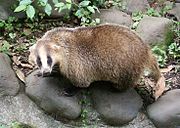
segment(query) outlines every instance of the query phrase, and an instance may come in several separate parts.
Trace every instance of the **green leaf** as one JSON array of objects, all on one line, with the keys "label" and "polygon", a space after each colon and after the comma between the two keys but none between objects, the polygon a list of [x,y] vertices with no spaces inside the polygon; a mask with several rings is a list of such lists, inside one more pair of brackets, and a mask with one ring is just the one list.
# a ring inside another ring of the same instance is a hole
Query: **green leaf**
[{"label": "green leaf", "polygon": [[0,47],[0,52],[9,53],[9,52],[11,45],[10,46],[9,42],[5,41],[2,42],[2,47]]},{"label": "green leaf", "polygon": [[142,18],[142,16],[138,15],[140,16],[132,17],[133,22],[134,21],[140,21]]},{"label": "green leaf", "polygon": [[0,28],[3,28],[4,27],[4,23],[0,22]]},{"label": "green leaf", "polygon": [[55,7],[63,7],[65,4],[62,2],[55,4]]},{"label": "green leaf", "polygon": [[26,5],[22,4],[24,5],[19,5],[14,11],[14,12],[18,12],[23,11],[26,9]]},{"label": "green leaf", "polygon": [[32,0],[22,0],[21,2],[20,0],[20,5],[28,5],[32,3]]},{"label": "green leaf", "polygon": [[40,5],[42,6],[46,6],[48,1],[49,0],[39,0]]},{"label": "green leaf", "polygon": [[87,8],[90,12],[95,13],[95,11],[93,7],[92,6],[88,6]]},{"label": "green leaf", "polygon": [[132,26],[133,29],[136,29],[139,23],[140,22],[134,22]]},{"label": "green leaf", "polygon": [[16,33],[9,33],[9,37],[12,39],[14,39],[16,37]]},{"label": "green leaf", "polygon": [[46,4],[45,9],[44,9],[46,14],[49,16],[51,15],[52,8],[50,4]]},{"label": "green leaf", "polygon": [[92,7],[97,10],[98,13],[100,13],[99,9],[95,6],[93,5]]},{"label": "green leaf", "polygon": [[33,6],[32,5],[28,5],[27,7],[26,14],[28,18],[33,19],[33,18],[35,14],[35,10]]},{"label": "green leaf", "polygon": [[96,18],[95,21],[98,25],[100,23],[100,19],[98,18]]},{"label": "green leaf", "polygon": [[67,3],[72,3],[72,1],[70,0],[66,0]]},{"label": "green leaf", "polygon": [[80,3],[79,4],[80,7],[84,7],[89,5],[90,1],[83,1]]},{"label": "green leaf", "polygon": [[48,0],[39,0],[39,2],[44,2],[42,3],[47,4]]},{"label": "green leaf", "polygon": [[57,0],[53,0],[54,5],[55,4],[59,3],[59,1]]},{"label": "green leaf", "polygon": [[67,9],[69,9],[70,10],[72,5],[70,4],[66,4]]}]

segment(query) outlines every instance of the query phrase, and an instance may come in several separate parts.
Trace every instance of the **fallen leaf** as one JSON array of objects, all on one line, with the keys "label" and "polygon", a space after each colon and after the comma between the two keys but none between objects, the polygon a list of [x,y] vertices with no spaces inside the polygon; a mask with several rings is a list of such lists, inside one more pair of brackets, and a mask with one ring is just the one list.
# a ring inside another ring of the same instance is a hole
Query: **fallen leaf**
[{"label": "fallen leaf", "polygon": [[156,101],[159,97],[160,97],[165,90],[165,77],[163,76],[162,75],[156,84],[155,88],[153,89],[155,89],[154,92],[155,90],[154,96]]},{"label": "fallen leaf", "polygon": [[17,69],[16,72],[17,76],[21,81],[25,83],[25,76],[23,72],[21,70]]},{"label": "fallen leaf", "polygon": [[160,69],[161,73],[166,73],[171,71],[174,67],[173,65],[170,65],[166,68],[164,68]]},{"label": "fallen leaf", "polygon": [[17,66],[20,65],[21,61],[20,63],[19,57],[15,56],[13,56],[12,59],[13,61]]},{"label": "fallen leaf", "polygon": [[21,63],[20,65],[25,68],[33,69],[33,66],[31,64]]},{"label": "fallen leaf", "polygon": [[25,28],[23,29],[23,33],[27,36],[31,34],[32,33],[31,29]]}]

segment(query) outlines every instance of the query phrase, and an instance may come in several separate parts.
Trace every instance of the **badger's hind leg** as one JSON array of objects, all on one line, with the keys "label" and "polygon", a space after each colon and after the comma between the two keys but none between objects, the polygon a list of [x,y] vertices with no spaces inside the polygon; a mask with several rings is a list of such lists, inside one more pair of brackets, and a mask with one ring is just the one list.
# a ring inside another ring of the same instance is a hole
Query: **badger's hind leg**
[{"label": "badger's hind leg", "polygon": [[153,87],[154,93],[154,98],[156,99],[160,96],[161,96],[165,89],[165,79],[163,75],[161,73],[157,62],[155,56],[154,57],[152,53],[149,54],[150,58],[148,63],[148,67],[147,67],[150,72],[149,76],[154,80],[156,84],[154,88]]}]

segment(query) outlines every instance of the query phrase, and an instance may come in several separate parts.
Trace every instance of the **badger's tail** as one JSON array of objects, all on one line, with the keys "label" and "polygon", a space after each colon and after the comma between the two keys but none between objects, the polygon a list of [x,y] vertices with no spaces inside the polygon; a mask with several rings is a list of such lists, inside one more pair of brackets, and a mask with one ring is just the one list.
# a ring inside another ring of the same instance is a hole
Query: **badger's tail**
[{"label": "badger's tail", "polygon": [[149,55],[149,60],[147,66],[148,64],[148,68],[150,71],[150,77],[152,77],[155,81],[156,82],[159,80],[162,75],[161,74],[157,61],[155,57],[150,50]]}]

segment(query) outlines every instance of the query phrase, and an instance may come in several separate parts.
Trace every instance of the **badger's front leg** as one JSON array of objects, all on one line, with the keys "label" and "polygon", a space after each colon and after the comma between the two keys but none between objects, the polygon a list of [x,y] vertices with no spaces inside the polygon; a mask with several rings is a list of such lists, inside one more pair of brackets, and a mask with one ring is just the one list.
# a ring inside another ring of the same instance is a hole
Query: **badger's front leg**
[{"label": "badger's front leg", "polygon": [[73,80],[72,82],[73,86],[69,87],[65,87],[62,93],[62,95],[64,95],[69,97],[73,96],[78,93],[78,90],[79,92],[82,88],[86,88],[89,87],[90,83],[91,82],[78,82],[77,80]]},{"label": "badger's front leg", "polygon": [[78,93],[78,92],[80,89],[80,88],[73,86],[69,87],[65,87],[62,92],[62,95],[69,97],[73,96]]}]

